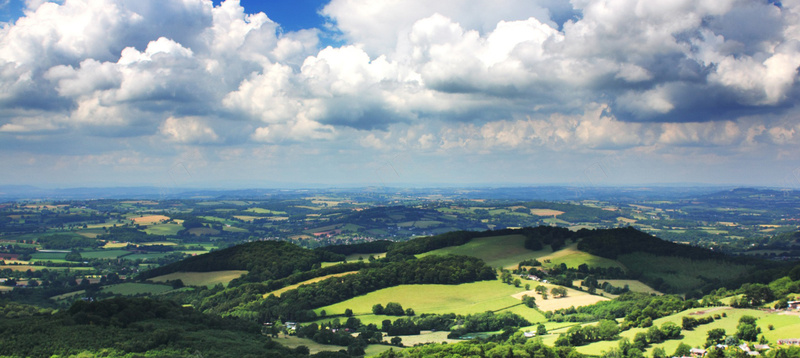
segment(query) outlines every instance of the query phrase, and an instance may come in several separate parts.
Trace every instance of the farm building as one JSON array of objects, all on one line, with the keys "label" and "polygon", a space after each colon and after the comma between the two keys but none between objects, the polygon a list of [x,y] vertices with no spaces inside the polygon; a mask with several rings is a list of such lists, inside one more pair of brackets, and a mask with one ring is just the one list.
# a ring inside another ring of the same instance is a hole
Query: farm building
[{"label": "farm building", "polygon": [[781,339],[777,340],[777,344],[780,345],[800,345],[800,338],[791,338],[789,339]]},{"label": "farm building", "polygon": [[707,353],[708,352],[704,349],[698,348],[692,348],[690,351],[691,356],[694,357],[702,357],[706,355]]},{"label": "farm building", "polygon": [[796,309],[800,308],[800,301],[788,301],[787,304],[789,309]]}]

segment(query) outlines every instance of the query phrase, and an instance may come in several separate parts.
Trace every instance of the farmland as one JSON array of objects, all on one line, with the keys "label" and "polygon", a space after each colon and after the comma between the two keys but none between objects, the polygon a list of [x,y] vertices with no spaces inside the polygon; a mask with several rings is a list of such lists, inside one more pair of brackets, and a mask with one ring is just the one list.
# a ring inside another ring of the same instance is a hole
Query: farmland
[{"label": "farmland", "polygon": [[492,267],[505,267],[503,268],[515,267],[520,261],[536,258],[543,257],[553,252],[548,250],[538,251],[532,251],[524,248],[525,237],[520,235],[509,235],[507,236],[487,237],[474,239],[464,245],[449,247],[432,251],[419,255],[421,257],[429,255],[446,255],[450,254],[471,256],[479,258]]}]

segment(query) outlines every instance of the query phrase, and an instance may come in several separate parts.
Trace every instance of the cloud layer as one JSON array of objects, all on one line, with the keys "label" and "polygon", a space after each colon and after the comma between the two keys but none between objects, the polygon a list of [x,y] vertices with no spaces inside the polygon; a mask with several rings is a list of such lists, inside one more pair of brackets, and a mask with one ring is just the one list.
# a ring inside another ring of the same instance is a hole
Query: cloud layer
[{"label": "cloud layer", "polygon": [[[579,172],[559,164],[570,160],[585,168],[610,155],[640,165],[657,162],[705,171],[689,177],[670,176],[666,181],[713,181],[713,171],[734,175],[743,162],[769,166],[774,177],[800,164],[790,153],[800,150],[798,104],[800,97],[800,3],[733,0],[669,1],[622,0],[524,1],[399,1],[333,0],[320,11],[328,20],[327,28],[285,32],[264,13],[249,14],[237,1],[227,0],[215,8],[210,1],[67,0],[61,3],[29,1],[25,16],[0,27],[0,132],[3,169],[19,171],[9,182],[75,165],[110,181],[128,177],[118,173],[160,167],[156,176],[165,181],[172,166],[191,160],[209,182],[224,181],[227,165],[249,166],[247,177],[256,182],[265,175],[286,182],[373,182],[386,161],[401,153],[419,165],[403,178],[407,182],[449,181],[447,175],[431,175],[443,160],[465,162],[446,170],[463,171],[472,164],[514,168],[533,159],[555,173],[544,175],[528,172],[494,178],[482,172],[460,182],[567,182]],[[138,159],[125,161],[85,161],[86,155]],[[783,179],[750,177],[741,183],[775,184]],[[612,182],[657,181],[659,177],[642,175]],[[322,47],[322,36],[336,36],[340,45]],[[354,181],[348,170],[371,178]]]}]

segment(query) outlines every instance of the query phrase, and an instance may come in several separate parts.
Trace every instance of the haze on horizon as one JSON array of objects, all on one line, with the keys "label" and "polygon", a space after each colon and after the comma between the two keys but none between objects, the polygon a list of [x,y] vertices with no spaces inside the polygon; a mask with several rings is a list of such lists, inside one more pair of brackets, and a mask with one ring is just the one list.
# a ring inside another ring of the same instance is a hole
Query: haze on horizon
[{"label": "haze on horizon", "polygon": [[294,9],[268,2],[188,0],[152,1],[130,0],[7,0],[0,2],[0,51],[0,185],[22,184],[55,187],[121,186],[262,187],[274,184],[381,185],[547,184],[606,185],[693,183],[800,188],[800,1],[712,0],[649,1],[645,0],[448,0],[438,1],[304,0]]}]

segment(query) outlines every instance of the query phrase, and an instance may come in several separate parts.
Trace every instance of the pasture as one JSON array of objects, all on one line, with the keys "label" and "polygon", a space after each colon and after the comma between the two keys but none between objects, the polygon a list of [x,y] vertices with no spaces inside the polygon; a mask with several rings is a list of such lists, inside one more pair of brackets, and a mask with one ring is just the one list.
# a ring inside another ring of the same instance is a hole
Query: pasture
[{"label": "pasture", "polygon": [[550,267],[562,264],[563,263],[570,268],[575,268],[584,263],[591,267],[618,267],[624,270],[627,268],[617,261],[597,256],[578,250],[576,242],[560,250],[544,256],[539,257],[539,261],[550,260],[550,262],[543,265],[546,267]]},{"label": "pasture", "polygon": [[180,231],[184,229],[182,225],[170,223],[163,224],[150,225],[143,231],[148,234],[152,235],[175,236]]},{"label": "pasture", "polygon": [[322,281],[329,278],[335,277],[339,277],[354,274],[359,272],[357,271],[350,271],[341,273],[328,275],[315,278],[304,281],[293,285],[287,286],[277,290],[266,293],[262,296],[265,298],[272,294],[279,297],[283,293],[297,288],[303,285],[306,285]]},{"label": "pasture", "polygon": [[131,253],[130,251],[122,250],[98,250],[96,251],[88,251],[80,252],[81,256],[85,259],[113,259],[121,257],[127,255]]},{"label": "pasture", "polygon": [[532,251],[524,248],[525,237],[521,235],[508,235],[504,236],[499,236],[476,238],[463,245],[442,248],[418,255],[418,257],[422,257],[430,255],[446,255],[450,254],[471,256],[481,259],[491,267],[515,268],[520,262],[524,260],[542,257],[550,253],[550,250]]},{"label": "pasture", "polygon": [[[289,348],[295,348],[300,346],[304,346],[308,347],[310,353],[314,354],[325,351],[330,351],[335,352],[347,348],[341,346],[320,344],[308,338],[302,338],[281,334],[274,341]],[[368,357],[374,356],[390,349],[394,349],[395,351],[402,350],[401,348],[378,344],[367,345],[365,349],[365,356]]]},{"label": "pasture", "polygon": [[150,281],[163,283],[180,279],[185,285],[192,286],[201,286],[212,287],[221,284],[226,287],[230,281],[248,273],[248,271],[240,270],[227,270],[225,271],[201,272],[178,272],[151,278]]},{"label": "pasture", "polygon": [[364,323],[380,323],[384,316],[373,316],[371,310],[373,305],[379,303],[383,305],[389,302],[398,302],[405,308],[413,308],[416,314],[429,313],[442,314],[446,313],[469,314],[480,313],[488,311],[500,311],[515,306],[520,306],[526,308],[517,312],[527,319],[532,322],[541,322],[546,320],[539,311],[522,306],[519,299],[515,299],[512,295],[524,291],[524,289],[505,284],[497,280],[453,285],[403,285],[379,290],[315,310],[318,314],[324,309],[328,315],[344,314],[345,309],[350,308]]}]

